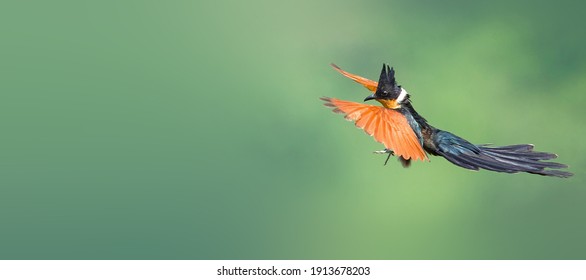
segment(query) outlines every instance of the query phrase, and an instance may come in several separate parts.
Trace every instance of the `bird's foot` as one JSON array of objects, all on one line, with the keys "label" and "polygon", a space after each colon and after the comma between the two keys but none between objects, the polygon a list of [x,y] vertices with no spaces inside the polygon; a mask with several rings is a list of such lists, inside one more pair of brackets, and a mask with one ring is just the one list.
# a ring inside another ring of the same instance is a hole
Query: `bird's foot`
[{"label": "bird's foot", "polygon": [[393,151],[388,149],[383,149],[385,150],[380,150],[372,152],[375,154],[387,154],[387,153],[391,155],[394,155],[394,152]]},{"label": "bird's foot", "polygon": [[379,154],[388,154],[388,156],[386,160],[385,161],[384,165],[386,165],[387,164],[389,159],[390,159],[390,157],[394,155],[394,152],[392,150],[384,148],[386,149],[383,150],[375,151],[372,153]]}]

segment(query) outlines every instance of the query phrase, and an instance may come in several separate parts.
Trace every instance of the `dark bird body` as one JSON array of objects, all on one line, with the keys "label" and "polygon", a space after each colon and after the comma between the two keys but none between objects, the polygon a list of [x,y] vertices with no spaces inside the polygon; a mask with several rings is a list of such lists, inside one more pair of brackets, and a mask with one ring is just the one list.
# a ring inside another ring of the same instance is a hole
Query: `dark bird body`
[{"label": "dark bird body", "polygon": [[424,150],[428,153],[435,156],[441,156],[454,164],[467,169],[476,170],[483,169],[500,172],[511,173],[524,172],[548,176],[565,177],[573,176],[571,173],[554,169],[567,168],[566,165],[554,162],[545,162],[541,161],[557,158],[557,155],[551,153],[539,152],[533,151],[533,145],[529,144],[523,144],[494,147],[490,147],[486,145],[475,145],[464,139],[449,132],[438,129],[428,124],[426,120],[418,114],[410,103],[409,103],[403,113],[411,115],[408,119],[413,118],[416,125],[410,125],[422,140]]},{"label": "dark bird body", "polygon": [[384,153],[391,155],[397,155],[404,166],[408,167],[412,159],[421,160],[427,159],[426,154],[443,157],[455,165],[468,169],[475,170],[483,169],[492,171],[510,173],[524,172],[546,176],[564,177],[571,177],[572,173],[558,169],[567,168],[565,164],[543,161],[557,158],[557,154],[534,151],[532,144],[523,144],[504,146],[475,145],[464,139],[449,132],[435,128],[413,108],[409,94],[400,86],[396,82],[393,69],[383,64],[383,69],[378,83],[346,72],[333,64],[334,68],[344,75],[363,85],[374,93],[366,98],[365,101],[375,99],[384,106],[375,106],[329,98],[321,98],[326,102],[326,106],[333,107],[335,112],[345,114],[347,119],[354,121],[369,134],[374,136],[377,141],[385,145]]}]

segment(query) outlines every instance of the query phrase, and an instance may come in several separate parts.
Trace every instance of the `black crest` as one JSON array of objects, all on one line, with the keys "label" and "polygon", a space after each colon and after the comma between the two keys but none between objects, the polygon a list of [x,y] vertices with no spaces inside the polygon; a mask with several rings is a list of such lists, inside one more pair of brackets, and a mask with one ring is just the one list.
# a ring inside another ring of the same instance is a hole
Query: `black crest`
[{"label": "black crest", "polygon": [[383,64],[382,70],[380,76],[377,88],[375,95],[379,98],[386,99],[396,99],[401,92],[401,88],[396,82],[394,69],[385,64]]}]

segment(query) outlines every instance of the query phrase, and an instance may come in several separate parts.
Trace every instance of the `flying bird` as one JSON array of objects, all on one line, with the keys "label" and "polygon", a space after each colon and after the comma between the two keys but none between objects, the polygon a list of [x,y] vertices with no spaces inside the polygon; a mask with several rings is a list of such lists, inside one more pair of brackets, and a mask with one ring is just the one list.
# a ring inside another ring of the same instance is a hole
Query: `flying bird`
[{"label": "flying bird", "polygon": [[544,160],[557,159],[557,154],[534,151],[534,146],[530,144],[522,144],[503,146],[475,145],[464,139],[451,133],[434,127],[413,108],[410,96],[404,88],[396,83],[395,70],[384,63],[378,82],[373,81],[347,72],[332,63],[333,68],[345,76],[364,86],[373,93],[365,98],[364,101],[377,100],[382,106],[370,105],[326,97],[319,98],[325,102],[324,106],[332,107],[334,112],[344,114],[346,119],[353,122],[376,140],[384,145],[384,149],[375,153],[388,154],[385,165],[392,154],[397,156],[404,167],[408,167],[412,160],[429,161],[428,155],[439,156],[458,166],[472,170],[482,169],[499,172],[512,173],[524,172],[546,176],[566,178],[572,176],[570,172],[559,170],[567,167],[567,165]]}]

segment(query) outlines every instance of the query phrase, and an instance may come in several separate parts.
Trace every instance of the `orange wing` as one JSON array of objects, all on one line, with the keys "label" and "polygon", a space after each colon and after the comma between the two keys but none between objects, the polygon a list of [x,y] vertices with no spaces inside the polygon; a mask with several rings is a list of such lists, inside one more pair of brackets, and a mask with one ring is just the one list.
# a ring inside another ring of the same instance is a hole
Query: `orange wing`
[{"label": "orange wing", "polygon": [[428,159],[415,133],[404,116],[399,112],[395,110],[382,107],[341,100],[333,98],[325,97],[321,100],[326,101],[325,105],[329,107],[334,107],[333,112],[345,114],[345,118],[351,121],[355,121],[356,126],[363,129],[366,133],[374,137],[376,141],[382,143],[388,149],[392,150],[397,156],[401,156],[405,159],[422,160]]},{"label": "orange wing", "polygon": [[353,80],[358,83],[362,84],[365,87],[372,92],[375,92],[377,88],[378,84],[378,82],[373,81],[353,74],[346,72],[336,65],[332,63],[331,65],[332,67],[343,75]]}]

